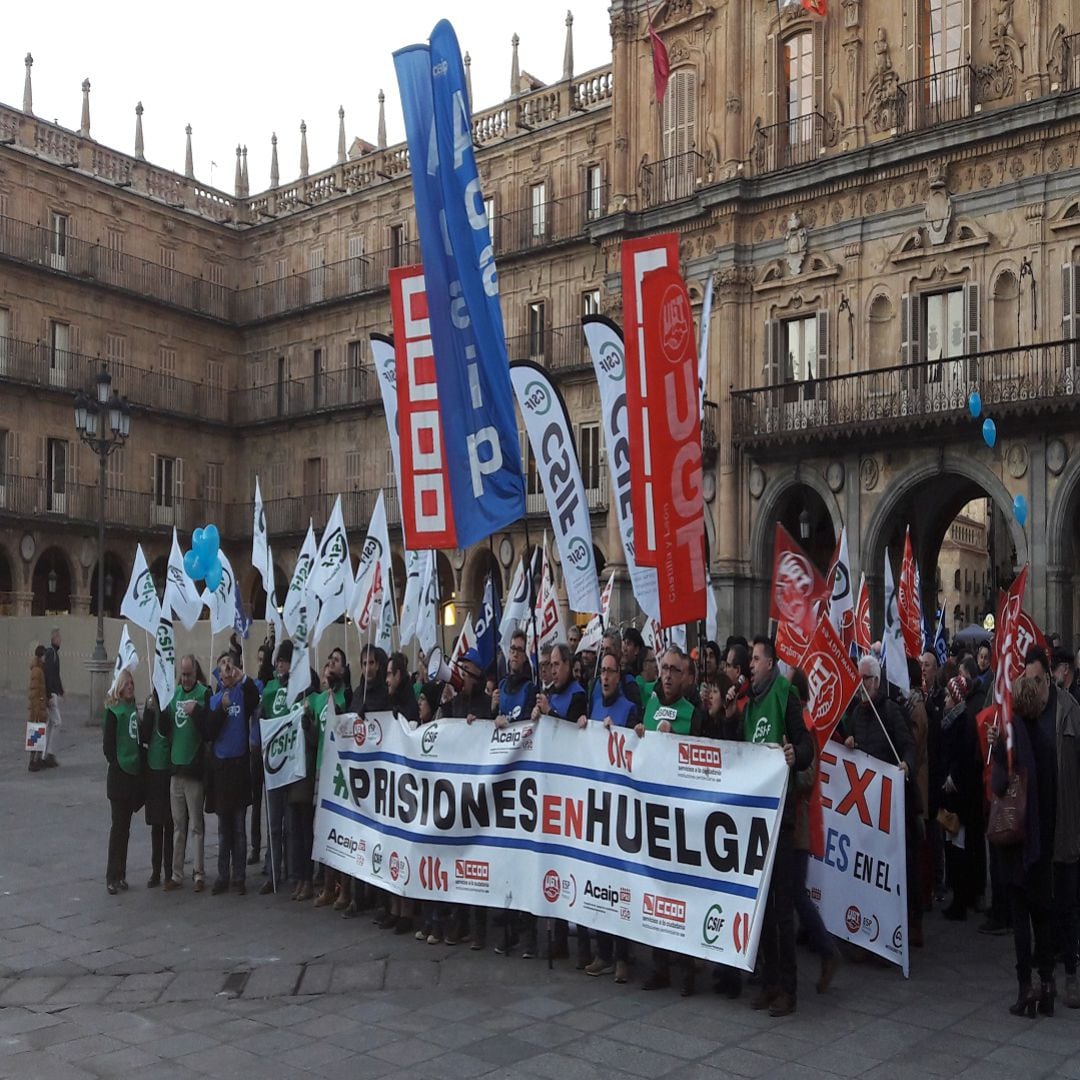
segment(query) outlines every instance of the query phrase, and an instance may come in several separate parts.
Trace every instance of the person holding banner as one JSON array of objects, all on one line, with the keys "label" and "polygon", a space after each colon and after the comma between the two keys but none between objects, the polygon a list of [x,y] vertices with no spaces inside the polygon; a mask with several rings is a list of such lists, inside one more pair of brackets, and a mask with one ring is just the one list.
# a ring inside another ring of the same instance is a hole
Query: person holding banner
[{"label": "person holding banner", "polygon": [[623,691],[620,667],[618,658],[607,652],[601,659],[598,679],[593,688],[590,708],[587,715],[595,720],[601,720],[606,728],[619,727],[632,729],[637,726],[640,714],[636,705],[628,699]]},{"label": "person holding banner", "polygon": [[456,665],[462,681],[461,691],[454,695],[452,683],[447,683],[443,691],[443,716],[449,718],[464,718],[470,723],[478,719],[494,719],[494,714],[491,700],[484,689],[482,669],[478,650],[474,647],[468,649]]},{"label": "person holding banner", "polygon": [[[343,652],[339,649],[333,649],[329,656],[323,670],[325,688],[309,697],[305,706],[305,724],[311,723],[317,728],[317,737],[314,763],[315,785],[315,798],[318,790],[318,778],[321,768],[327,724],[332,715],[340,715],[346,711],[348,701],[344,684],[345,660]],[[351,894],[348,884],[351,880],[331,867],[323,865],[323,888],[315,898],[315,907],[333,905],[339,912],[349,905],[347,894]]]},{"label": "person holding banner", "polygon": [[212,889],[213,896],[226,892],[231,884],[239,895],[246,894],[246,813],[251,801],[249,749],[251,726],[259,706],[259,694],[254,682],[246,677],[230,649],[218,656],[218,668],[222,689],[211,698],[205,733],[210,746],[206,786],[206,810],[218,816],[218,874]]},{"label": "person holding banner", "polygon": [[495,714],[496,726],[503,727],[509,723],[531,716],[535,704],[536,690],[527,656],[527,637],[524,630],[518,629],[512,632],[508,653],[508,670],[492,696],[492,709]]},{"label": "person holding banner", "polygon": [[143,804],[142,765],[138,723],[138,711],[135,701],[134,682],[130,671],[123,670],[115,691],[106,701],[102,725],[104,755],[109,763],[106,792],[110,804],[112,821],[109,839],[106,879],[107,889],[111,896],[119,891],[127,891],[126,871],[131,817]]},{"label": "person holding banner", "polygon": [[189,828],[194,842],[193,863],[196,893],[205,889],[204,848],[204,728],[209,700],[209,688],[199,677],[201,673],[196,658],[191,654],[182,656],[179,667],[179,682],[169,706],[159,714],[159,728],[162,735],[169,743],[171,768],[170,799],[174,827],[172,876],[164,885],[164,892],[182,888],[184,877],[184,865]]},{"label": "person holding banner", "polygon": [[171,781],[169,741],[161,734],[159,725],[160,711],[156,692],[153,688],[144,706],[140,727],[140,738],[144,752],[145,820],[151,831],[151,852],[152,872],[146,888],[155,888],[161,884],[163,867],[168,880],[173,860],[173,836],[174,824],[171,811],[170,787]]},{"label": "person holding banner", "polygon": [[676,646],[671,646],[664,653],[661,661],[660,678],[645,706],[642,722],[635,726],[640,738],[647,730],[688,736],[694,726],[701,727],[700,712],[687,697],[687,684],[693,685],[692,665],[689,657]]},{"label": "person holding banner", "polygon": [[550,665],[550,685],[539,693],[532,714],[532,719],[537,722],[542,715],[576,722],[587,715],[587,699],[585,690],[572,676],[573,654],[566,643],[557,643],[552,646]]}]

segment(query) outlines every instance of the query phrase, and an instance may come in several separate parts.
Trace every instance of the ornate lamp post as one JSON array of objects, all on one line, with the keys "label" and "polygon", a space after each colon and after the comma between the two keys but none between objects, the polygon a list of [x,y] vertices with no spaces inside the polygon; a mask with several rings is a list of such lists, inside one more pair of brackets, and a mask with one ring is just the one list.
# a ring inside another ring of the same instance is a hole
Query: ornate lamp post
[{"label": "ornate lamp post", "polygon": [[105,546],[105,522],[107,483],[107,461],[110,455],[124,444],[129,436],[131,415],[127,400],[110,391],[111,378],[104,366],[96,378],[93,397],[79,392],[74,401],[75,426],[81,441],[97,455],[99,460],[99,493],[97,559],[97,622],[95,647],[89,666],[91,672],[90,723],[96,722],[104,695],[105,682],[110,668],[104,642]]}]

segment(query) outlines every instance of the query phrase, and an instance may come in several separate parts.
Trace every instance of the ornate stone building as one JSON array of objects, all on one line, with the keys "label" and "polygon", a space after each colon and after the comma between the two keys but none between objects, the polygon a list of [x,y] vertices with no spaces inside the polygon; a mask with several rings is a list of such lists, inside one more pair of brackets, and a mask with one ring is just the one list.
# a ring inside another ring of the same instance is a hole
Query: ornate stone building
[{"label": "ornate stone building", "polygon": [[[932,606],[935,559],[951,521],[974,498],[994,505],[992,588],[1030,561],[1029,609],[1047,628],[1080,633],[1080,579],[1076,579],[1080,454],[1075,428],[1080,307],[1080,39],[1075,0],[833,0],[824,19],[777,0],[666,0],[652,12],[673,69],[663,106],[656,105],[644,0],[613,0],[611,66],[575,75],[569,39],[562,79],[545,87],[519,70],[515,41],[509,98],[494,109],[476,110],[473,129],[497,252],[510,356],[540,359],[559,378],[578,432],[599,560],[617,567],[622,551],[608,506],[594,383],[579,331],[580,314],[599,309],[620,320],[619,247],[622,238],[670,229],[680,233],[683,272],[699,305],[709,274],[716,284],[709,362],[706,485],[711,560],[723,631],[763,626],[775,522],[783,521],[823,564],[845,522],[853,562],[879,592],[886,547],[896,560],[909,521]],[[387,269],[418,257],[406,148],[346,140],[343,121],[334,167],[309,174],[305,141],[298,181],[281,185],[275,156],[270,189],[251,196],[242,149],[232,196],[143,161],[99,145],[90,134],[88,88],[79,132],[45,123],[32,114],[28,59],[25,107],[0,109],[0,591],[12,611],[90,608],[97,487],[72,431],[71,396],[104,362],[137,411],[131,441],[109,473],[107,579],[114,601],[138,538],[160,560],[169,530],[216,520],[242,565],[249,541],[252,476],[260,473],[277,564],[287,573],[310,515],[321,525],[335,493],[344,493],[349,527],[361,531],[380,485],[392,493],[385,427],[369,363],[367,334],[389,330]],[[508,576],[525,532],[495,537],[490,548],[440,555],[443,595],[475,599],[489,567]],[[996,447],[986,448],[966,406],[975,388],[999,427]],[[530,478],[530,529],[542,530],[543,502]],[[1011,511],[1014,495],[1026,494],[1031,514],[1021,528]],[[624,589],[615,616],[634,614]]]}]

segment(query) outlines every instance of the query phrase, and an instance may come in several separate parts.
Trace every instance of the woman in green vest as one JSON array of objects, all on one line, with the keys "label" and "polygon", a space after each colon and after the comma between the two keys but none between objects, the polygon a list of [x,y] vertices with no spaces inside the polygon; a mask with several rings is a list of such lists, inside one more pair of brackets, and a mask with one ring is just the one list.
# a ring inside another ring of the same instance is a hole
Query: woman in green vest
[{"label": "woman in green vest", "polygon": [[151,831],[152,873],[147,883],[147,889],[160,886],[163,866],[167,879],[171,871],[173,856],[173,835],[174,825],[171,809],[171,758],[169,741],[160,733],[158,721],[160,711],[156,692],[152,691],[145,704],[140,725],[140,736],[144,752],[145,820]]},{"label": "woman in green vest", "polygon": [[108,892],[113,895],[127,890],[126,869],[131,817],[143,804],[142,759],[139,736],[139,718],[131,672],[124,670],[114,693],[106,699],[103,721],[103,752],[109,763],[107,778],[107,796],[110,802],[112,822],[110,832],[106,878]]}]

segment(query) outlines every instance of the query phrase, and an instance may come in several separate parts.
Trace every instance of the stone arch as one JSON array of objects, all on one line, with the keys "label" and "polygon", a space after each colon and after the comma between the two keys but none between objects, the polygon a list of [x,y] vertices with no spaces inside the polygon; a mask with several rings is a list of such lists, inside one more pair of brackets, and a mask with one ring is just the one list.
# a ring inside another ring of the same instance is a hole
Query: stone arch
[{"label": "stone arch", "polygon": [[871,370],[891,367],[896,363],[898,352],[898,342],[894,342],[895,310],[892,299],[888,291],[884,289],[877,289],[867,306],[867,348],[868,365]]},{"label": "stone arch", "polygon": [[1048,508],[1046,523],[1047,567],[1047,630],[1055,630],[1062,634],[1063,644],[1076,648],[1076,636],[1080,631],[1080,616],[1076,611],[1076,601],[1080,594],[1080,582],[1076,578],[1076,569],[1080,561],[1080,522],[1080,453],[1073,451],[1058,480],[1054,497]]},{"label": "stone arch", "polygon": [[32,577],[32,615],[42,615],[60,613],[70,613],[72,596],[75,586],[72,563],[67,553],[62,547],[55,545],[44,550],[36,561]]},{"label": "stone arch", "polygon": [[989,295],[990,306],[989,319],[992,349],[1015,348],[1019,343],[1020,292],[1018,270],[1010,263],[1006,262],[998,267],[991,276]]}]

